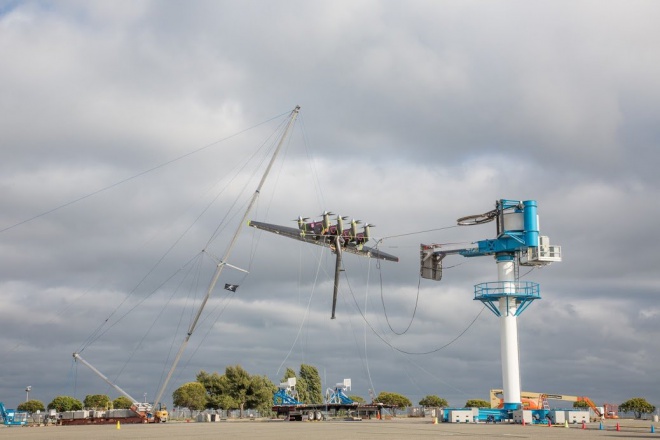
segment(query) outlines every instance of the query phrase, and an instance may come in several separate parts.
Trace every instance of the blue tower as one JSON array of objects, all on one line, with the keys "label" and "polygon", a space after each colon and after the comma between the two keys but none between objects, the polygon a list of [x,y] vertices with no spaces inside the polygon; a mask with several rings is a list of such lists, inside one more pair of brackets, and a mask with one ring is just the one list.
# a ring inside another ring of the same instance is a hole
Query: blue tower
[{"label": "blue tower", "polygon": [[521,407],[521,395],[518,347],[517,317],[535,300],[540,298],[540,289],[537,283],[527,281],[521,282],[518,278],[518,265],[533,266],[541,266],[561,261],[561,246],[550,246],[548,237],[539,235],[537,204],[535,200],[519,201],[501,199],[496,202],[495,209],[486,213],[459,218],[458,224],[464,226],[476,225],[496,221],[497,229],[496,238],[478,241],[466,246],[436,244],[426,245],[422,244],[420,252],[421,264],[420,274],[424,278],[440,281],[442,277],[442,261],[448,254],[457,254],[467,257],[494,256],[497,265],[498,273],[498,281],[477,284],[474,289],[474,300],[480,301],[494,313],[500,320],[501,352],[504,404],[504,409],[517,409]]}]

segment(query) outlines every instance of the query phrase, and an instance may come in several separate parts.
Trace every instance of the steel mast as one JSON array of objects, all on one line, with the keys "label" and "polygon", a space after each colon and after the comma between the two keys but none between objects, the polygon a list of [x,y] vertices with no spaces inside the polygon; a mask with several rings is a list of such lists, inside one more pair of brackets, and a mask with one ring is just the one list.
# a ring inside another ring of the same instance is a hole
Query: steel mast
[{"label": "steel mast", "polygon": [[190,339],[196,327],[203,310],[212,293],[221,274],[235,245],[242,229],[243,225],[247,223],[249,214],[258,198],[262,187],[285,140],[299,113],[300,106],[296,106],[290,115],[290,119],[271,159],[258,185],[231,241],[221,261],[217,264],[216,269],[203,300],[180,348],[176,355],[172,365],[165,380],[157,394],[153,406],[157,407],[173,374]]}]

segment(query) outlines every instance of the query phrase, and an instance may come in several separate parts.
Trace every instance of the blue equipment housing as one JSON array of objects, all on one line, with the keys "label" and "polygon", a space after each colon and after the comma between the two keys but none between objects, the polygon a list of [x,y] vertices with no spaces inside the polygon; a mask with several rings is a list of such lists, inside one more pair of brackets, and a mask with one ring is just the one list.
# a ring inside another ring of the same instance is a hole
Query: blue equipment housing
[{"label": "blue equipment housing", "polygon": [[355,403],[352,399],[346,395],[341,387],[336,387],[333,389],[328,389],[326,393],[326,403],[331,404],[344,404],[349,405]]},{"label": "blue equipment housing", "polygon": [[[466,422],[496,423],[505,422],[513,419],[513,411],[508,409],[486,408],[478,408],[478,411],[471,420],[466,420]],[[536,410],[531,410],[533,424],[547,424],[550,411],[545,409],[540,409]],[[465,410],[470,408],[444,408],[442,411],[441,422],[450,422],[449,417],[452,410]]]},{"label": "blue equipment housing", "polygon": [[[541,298],[539,283],[520,281],[518,275],[519,265],[540,267],[555,262],[561,261],[561,246],[551,246],[548,237],[539,235],[539,228],[537,202],[533,200],[522,201],[505,199],[496,200],[495,209],[482,214],[466,216],[457,220],[458,225],[464,226],[481,225],[492,221],[496,221],[496,238],[476,241],[469,244],[455,243],[420,245],[420,274],[422,278],[438,281],[442,280],[442,260],[449,255],[460,255],[464,257],[493,256],[498,264],[498,281],[478,284],[474,286],[474,300],[480,301],[497,316],[502,318],[503,342],[510,339],[509,333],[514,335],[512,344],[502,343],[502,358],[515,365],[515,369],[503,368],[503,381],[505,385],[519,380],[515,319],[535,300]],[[469,419],[475,421],[496,422],[513,419],[513,411],[522,407],[519,401],[505,402],[502,409],[483,408],[471,413],[463,411],[468,409],[444,409],[443,420],[447,421],[451,416],[462,422]],[[546,410],[534,410],[534,420],[544,420],[548,414]],[[519,400],[519,390],[510,387],[515,400]],[[450,415],[455,410],[463,410],[460,414]],[[511,327],[515,330],[507,332]]]},{"label": "blue equipment housing", "polygon": [[280,388],[273,396],[273,405],[301,405],[302,403],[300,402],[291,395],[287,389]]},{"label": "blue equipment housing", "polygon": [[[477,241],[467,246],[443,245],[421,245],[421,265],[420,276],[438,281],[442,279],[442,260],[448,255],[456,254],[466,257],[494,256],[498,262],[516,261],[519,257],[520,264],[540,266],[555,261],[561,261],[561,248],[557,246],[550,246],[547,237],[540,237],[537,202],[533,200],[520,201],[505,199],[496,200],[495,209],[484,214],[468,216],[458,219],[458,225],[475,225],[482,224],[495,220],[497,224],[497,238]],[[482,283],[475,285],[474,300],[479,300],[497,316],[501,316],[499,301],[503,298],[508,302],[516,305],[513,315],[518,316],[535,300],[541,298],[539,283],[518,280]]]},{"label": "blue equipment housing", "polygon": [[2,416],[4,425],[12,426],[16,426],[27,425],[28,421],[28,413],[23,411],[18,411],[14,409],[6,409],[3,403],[0,401],[0,415]]},{"label": "blue equipment housing", "polygon": [[456,252],[465,257],[474,257],[504,253],[514,253],[519,250],[531,247],[538,247],[539,241],[539,234],[537,214],[537,204],[536,200],[518,201],[503,199],[496,202],[496,209],[493,213],[497,221],[497,238],[477,241],[477,248],[464,249]]}]

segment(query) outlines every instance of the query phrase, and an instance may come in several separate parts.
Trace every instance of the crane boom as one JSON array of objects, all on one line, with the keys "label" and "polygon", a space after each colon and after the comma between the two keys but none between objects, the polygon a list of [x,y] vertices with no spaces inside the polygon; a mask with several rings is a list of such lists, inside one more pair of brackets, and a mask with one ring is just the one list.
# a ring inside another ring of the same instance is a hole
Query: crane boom
[{"label": "crane boom", "polygon": [[[575,402],[585,402],[593,411],[596,416],[600,418],[605,416],[600,409],[589,397],[583,396],[562,395],[558,394],[541,393],[521,391],[521,396],[522,398],[536,401],[537,408],[530,408],[533,409],[537,409],[541,407],[546,400],[557,400]],[[503,394],[503,389],[492,389],[490,392],[491,407],[494,408],[499,407],[503,401],[501,397]]]},{"label": "crane boom", "polygon": [[114,383],[106,376],[97,369],[92,365],[80,356],[80,354],[74,351],[73,356],[76,361],[79,361],[90,369],[103,380],[109,385],[133,402],[139,402],[130,395],[124,390]]},{"label": "crane boom", "polygon": [[300,107],[297,105],[291,113],[289,121],[259,183],[252,197],[243,217],[238,226],[221,262],[217,265],[216,270],[207,289],[206,294],[190,326],[186,336],[176,355],[169,371],[154,400],[154,406],[157,407],[173,374],[194,331],[201,316],[203,310],[213,291],[223,269],[227,263],[229,257],[242,229],[243,225],[247,223],[250,212],[257,200],[262,187],[285,140],[299,113]]},{"label": "crane boom", "polygon": [[137,413],[143,415],[150,413],[153,407],[147,403],[142,403],[133,397],[120,387],[114,383],[106,376],[102,373],[96,368],[80,356],[80,354],[74,351],[73,356],[76,361],[79,361],[86,366],[109,385],[131,401],[133,405],[132,409]]}]

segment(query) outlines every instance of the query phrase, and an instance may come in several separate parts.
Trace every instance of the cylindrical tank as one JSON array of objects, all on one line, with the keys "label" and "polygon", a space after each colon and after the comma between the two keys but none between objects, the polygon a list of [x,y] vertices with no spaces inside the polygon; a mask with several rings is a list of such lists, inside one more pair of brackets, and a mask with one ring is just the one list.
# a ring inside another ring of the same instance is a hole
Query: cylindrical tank
[{"label": "cylindrical tank", "polygon": [[537,202],[534,200],[523,201],[524,211],[524,218],[525,244],[528,246],[538,246],[539,238],[538,216],[537,211]]}]

